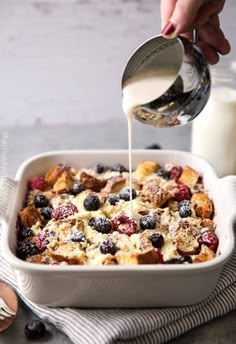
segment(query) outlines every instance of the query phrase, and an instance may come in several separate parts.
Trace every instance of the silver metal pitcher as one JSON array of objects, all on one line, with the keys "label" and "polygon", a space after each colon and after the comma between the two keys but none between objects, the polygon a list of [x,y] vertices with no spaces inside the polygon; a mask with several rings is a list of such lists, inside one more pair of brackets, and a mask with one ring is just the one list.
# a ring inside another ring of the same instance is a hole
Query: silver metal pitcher
[{"label": "silver metal pitcher", "polygon": [[133,112],[134,117],[141,122],[159,127],[167,127],[181,125],[185,124],[193,120],[202,110],[206,104],[210,95],[211,81],[208,64],[200,49],[197,45],[197,30],[194,33],[194,43],[182,37],[178,37],[174,39],[167,39],[161,35],[151,38],[140,46],[133,54],[130,58],[124,70],[122,81],[122,90],[125,83],[132,77],[137,76],[144,72],[165,70],[170,68],[174,73],[173,82],[170,88],[164,94],[148,103],[136,107]]}]

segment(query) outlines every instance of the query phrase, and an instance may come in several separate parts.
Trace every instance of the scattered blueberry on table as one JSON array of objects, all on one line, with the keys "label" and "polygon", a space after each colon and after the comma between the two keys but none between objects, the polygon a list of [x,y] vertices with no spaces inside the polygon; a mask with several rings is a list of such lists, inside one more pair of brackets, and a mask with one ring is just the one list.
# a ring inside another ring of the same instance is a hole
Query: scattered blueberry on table
[{"label": "scattered blueberry on table", "polygon": [[39,339],[43,337],[46,332],[46,329],[45,324],[38,320],[33,320],[29,322],[28,322],[25,327],[24,330],[25,336],[29,339]]}]

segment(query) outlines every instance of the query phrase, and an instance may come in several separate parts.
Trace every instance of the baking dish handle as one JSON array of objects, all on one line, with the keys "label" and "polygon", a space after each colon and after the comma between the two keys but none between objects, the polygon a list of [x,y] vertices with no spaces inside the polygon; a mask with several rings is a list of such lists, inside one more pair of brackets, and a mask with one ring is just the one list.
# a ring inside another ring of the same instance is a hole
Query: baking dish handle
[{"label": "baking dish handle", "polygon": [[5,220],[5,222],[8,218],[12,205],[17,186],[17,181],[14,180],[6,177],[2,178],[0,178],[0,221]]},{"label": "baking dish handle", "polygon": [[228,218],[230,222],[234,224],[234,228],[236,228],[236,175],[230,175],[219,179],[220,183],[220,186],[221,198],[223,198],[226,206],[225,210],[227,213],[227,218]]}]

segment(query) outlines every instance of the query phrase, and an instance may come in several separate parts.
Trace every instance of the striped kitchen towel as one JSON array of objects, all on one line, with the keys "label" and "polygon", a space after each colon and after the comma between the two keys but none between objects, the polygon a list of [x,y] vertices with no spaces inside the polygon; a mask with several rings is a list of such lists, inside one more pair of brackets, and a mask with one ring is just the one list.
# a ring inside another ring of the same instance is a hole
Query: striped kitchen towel
[{"label": "striped kitchen towel", "polygon": [[[234,254],[225,267],[215,290],[207,299],[200,303],[192,306],[156,309],[108,309],[104,310],[90,309],[52,308],[37,305],[24,298],[19,291],[18,293],[33,312],[43,319],[52,323],[60,330],[68,335],[72,342],[83,344],[107,344],[118,343],[157,344],[164,343],[186,332],[191,329],[215,318],[223,315],[236,308],[236,249]],[[17,289],[13,273],[7,262],[0,255],[0,279],[5,281]]]}]

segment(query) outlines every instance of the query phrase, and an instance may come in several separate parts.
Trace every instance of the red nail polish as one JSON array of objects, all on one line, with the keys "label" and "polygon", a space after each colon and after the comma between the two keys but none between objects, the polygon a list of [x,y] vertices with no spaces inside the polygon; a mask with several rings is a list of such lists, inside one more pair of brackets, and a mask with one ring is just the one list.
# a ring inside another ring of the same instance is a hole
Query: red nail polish
[{"label": "red nail polish", "polygon": [[162,31],[163,36],[164,35],[168,35],[174,32],[175,31],[175,27],[173,23],[172,22],[168,22],[167,24]]}]

